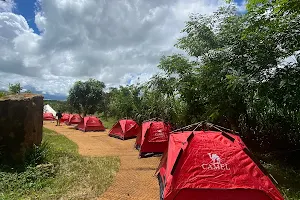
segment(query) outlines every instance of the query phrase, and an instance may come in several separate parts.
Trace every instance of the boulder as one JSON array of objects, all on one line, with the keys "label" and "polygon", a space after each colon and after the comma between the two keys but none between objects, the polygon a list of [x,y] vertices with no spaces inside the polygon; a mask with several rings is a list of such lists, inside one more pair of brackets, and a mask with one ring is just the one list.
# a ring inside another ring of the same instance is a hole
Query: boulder
[{"label": "boulder", "polygon": [[43,96],[32,94],[19,94],[15,95],[10,95],[0,98],[0,162],[17,163],[23,163],[25,155],[27,150],[29,150],[35,145],[40,145],[42,140],[43,120]]}]

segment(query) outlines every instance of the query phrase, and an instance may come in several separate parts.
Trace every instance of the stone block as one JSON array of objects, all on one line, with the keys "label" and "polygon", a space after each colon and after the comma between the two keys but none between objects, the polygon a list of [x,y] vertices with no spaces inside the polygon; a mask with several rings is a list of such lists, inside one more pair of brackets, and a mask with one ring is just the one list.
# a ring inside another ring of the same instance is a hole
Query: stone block
[{"label": "stone block", "polygon": [[42,140],[43,120],[43,96],[32,94],[19,94],[15,95],[10,95],[0,98],[0,158],[2,162],[7,161],[11,163],[23,163],[26,151],[32,148],[34,144],[36,145],[40,145]]}]

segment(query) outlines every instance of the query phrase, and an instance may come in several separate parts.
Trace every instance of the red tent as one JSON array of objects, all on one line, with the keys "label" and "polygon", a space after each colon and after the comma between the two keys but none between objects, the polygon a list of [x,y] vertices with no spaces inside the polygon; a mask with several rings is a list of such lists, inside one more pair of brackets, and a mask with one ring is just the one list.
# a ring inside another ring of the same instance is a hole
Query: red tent
[{"label": "red tent", "polygon": [[148,154],[152,154],[163,153],[167,147],[168,146],[168,142],[169,136],[171,129],[170,125],[162,121],[147,121],[142,124],[142,131],[138,134],[135,145],[136,149],[138,149],[140,153],[139,153],[141,157],[143,157]]},{"label": "red tent", "polygon": [[43,120],[47,120],[52,121],[50,120],[55,120],[55,118],[53,114],[52,113],[46,112],[47,113],[43,113]]},{"label": "red tent", "polygon": [[93,116],[88,116],[84,117],[82,121],[78,124],[77,129],[78,129],[85,132],[88,131],[104,131],[105,129],[105,128],[102,123],[97,117]]},{"label": "red tent", "polygon": [[70,114],[66,113],[64,113],[63,112],[62,117],[60,120],[61,123],[67,122],[69,120]]},{"label": "red tent", "polygon": [[66,124],[69,125],[74,124],[78,124],[82,121],[82,117],[78,114],[71,114],[69,117],[68,121],[66,121]]},{"label": "red tent", "polygon": [[176,132],[170,135],[168,147],[161,160],[157,173],[160,187],[161,199],[166,200],[186,200],[184,199],[194,200],[198,199],[209,200],[215,199],[222,200],[282,200],[284,199],[276,187],[271,180],[271,176],[266,172],[259,162],[255,162],[254,158],[250,152],[239,137],[235,135],[223,132],[215,131],[185,131],[181,132]]},{"label": "red tent", "polygon": [[122,119],[124,120],[119,120],[112,128],[109,132],[109,136],[114,137],[115,137],[125,140],[123,139],[128,139],[136,137],[138,133],[140,130],[139,126],[134,120],[128,119]]}]

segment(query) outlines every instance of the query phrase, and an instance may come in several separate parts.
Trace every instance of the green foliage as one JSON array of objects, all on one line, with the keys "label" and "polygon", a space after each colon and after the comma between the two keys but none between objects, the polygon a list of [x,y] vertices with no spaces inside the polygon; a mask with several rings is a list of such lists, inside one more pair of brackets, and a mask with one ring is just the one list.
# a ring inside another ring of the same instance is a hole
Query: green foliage
[{"label": "green foliage", "polygon": [[194,62],[195,63],[190,62],[187,58],[186,59],[183,55],[177,54],[166,57],[164,55],[161,59],[159,64],[158,67],[159,68],[163,70],[169,75],[176,73],[176,74],[183,75],[190,73],[191,70],[193,70],[193,65],[197,64]]},{"label": "green foliage", "polygon": [[8,94],[4,91],[0,91],[0,98],[6,96]]},{"label": "green foliage", "polygon": [[34,145],[32,149],[26,152],[25,159],[25,166],[36,166],[45,162],[47,158],[47,154],[50,148],[47,142],[43,142],[40,146]]},{"label": "green foliage", "polygon": [[104,94],[103,89],[105,88],[105,84],[102,82],[98,81],[94,79],[89,79],[87,82],[77,81],[71,89],[70,88],[68,99],[69,104],[74,108],[80,110],[82,113],[87,114],[94,114],[95,112],[103,107],[104,99]]},{"label": "green foliage", "polygon": [[138,87],[133,86],[123,87],[122,86],[118,89],[113,87],[109,93],[109,107],[110,113],[108,113],[112,116],[114,116],[117,118],[125,118],[123,117],[133,118],[138,111],[139,109],[138,105],[139,107],[140,97],[139,99],[140,88]]},{"label": "green foliage", "polygon": [[43,145],[35,148],[32,152],[28,153],[27,158],[27,165],[23,171],[18,171],[14,169],[1,168],[0,173],[0,199],[78,199],[82,198],[87,199],[92,199],[97,197],[106,190],[108,186],[112,183],[113,177],[118,169],[119,159],[112,157],[108,158],[104,157],[100,158],[84,157],[80,156],[77,151],[77,145],[63,136],[49,130],[44,129]]},{"label": "green foliage", "polygon": [[268,6],[268,7],[273,9],[275,13],[280,15],[291,14],[299,14],[300,8],[300,4],[298,0],[248,0],[247,3],[246,8],[247,6],[247,10],[252,11],[256,9],[257,7],[261,7]]},{"label": "green foliage", "polygon": [[68,113],[78,112],[79,110],[74,109],[67,101],[63,101],[51,100],[44,100],[44,105],[49,104],[55,111],[59,111],[58,110],[62,112],[70,112]]},{"label": "green foliage", "polygon": [[111,129],[114,124],[119,120],[115,118],[117,117],[107,116],[106,116],[102,113],[98,114],[100,113],[96,113],[96,116],[100,119],[101,119],[102,122],[105,128],[110,129]]},{"label": "green foliage", "polygon": [[51,179],[55,178],[55,170],[52,165],[41,165],[37,167],[27,167],[24,172],[10,172],[0,171],[0,199],[20,199],[31,196],[32,197],[37,197],[31,192],[41,190],[51,184]]},{"label": "green foliage", "polygon": [[169,89],[169,95],[167,95],[162,92],[161,91],[167,88],[165,84],[162,83],[162,79],[158,80],[159,76],[148,83],[140,86],[129,86],[117,88],[113,88],[109,93],[109,116],[112,116],[118,119],[123,118],[130,118],[135,119],[138,123],[148,119],[157,117],[163,119],[167,121],[171,121],[175,124],[183,124],[184,119],[185,107],[185,103],[179,100],[174,96],[172,91]]},{"label": "green foliage", "polygon": [[9,84],[9,93],[14,94],[19,94],[21,92],[22,88],[20,84],[21,83],[17,83],[15,84]]},{"label": "green foliage", "polygon": [[279,183],[282,194],[284,194],[284,198],[290,200],[296,200],[300,199],[300,177],[299,175],[300,171],[283,165],[282,164],[278,164],[278,161],[271,160],[269,163],[263,163],[264,167],[268,170],[269,173],[273,175],[277,182]]},{"label": "green foliage", "polygon": [[151,118],[155,118],[157,117],[170,122],[172,121],[174,124],[178,124],[181,123],[180,118],[184,112],[180,112],[185,108],[183,103],[182,106],[179,101],[172,95],[166,95],[159,91],[159,88],[155,88],[154,86],[150,87],[145,86],[142,90],[140,110],[138,112],[136,116],[136,120],[140,122],[147,120]]}]

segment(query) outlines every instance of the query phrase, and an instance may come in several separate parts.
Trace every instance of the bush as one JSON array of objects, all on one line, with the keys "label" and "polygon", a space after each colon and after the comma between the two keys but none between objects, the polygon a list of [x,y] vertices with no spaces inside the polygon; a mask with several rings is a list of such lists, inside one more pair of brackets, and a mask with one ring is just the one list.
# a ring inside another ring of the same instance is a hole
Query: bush
[{"label": "bush", "polygon": [[49,146],[47,142],[45,140],[40,146],[34,145],[32,149],[28,151],[27,152],[25,156],[25,163],[24,161],[25,166],[36,166],[40,164],[45,163],[47,158],[47,154],[49,151]]},{"label": "bush", "polygon": [[7,94],[8,93],[4,91],[0,91],[0,98],[6,96]]}]

